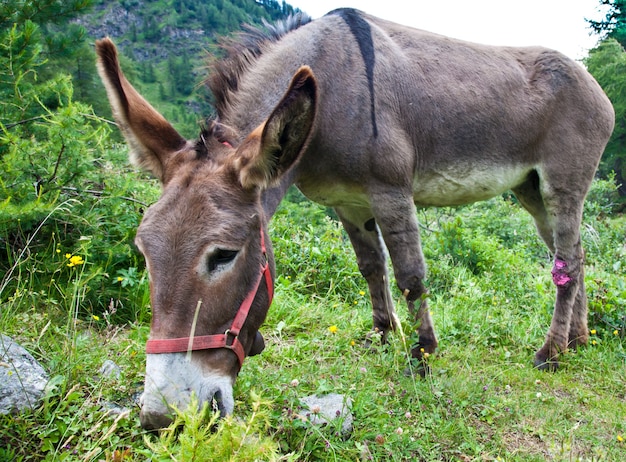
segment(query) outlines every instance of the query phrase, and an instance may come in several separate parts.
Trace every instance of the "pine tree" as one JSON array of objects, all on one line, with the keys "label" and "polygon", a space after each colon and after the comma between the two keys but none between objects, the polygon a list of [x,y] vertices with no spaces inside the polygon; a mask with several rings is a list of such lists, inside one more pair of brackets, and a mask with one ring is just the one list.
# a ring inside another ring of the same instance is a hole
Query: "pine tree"
[{"label": "pine tree", "polygon": [[599,169],[599,173],[604,176],[608,176],[614,171],[616,182],[619,186],[620,196],[626,196],[626,52],[621,44],[613,38],[608,38],[601,42],[595,49],[591,50],[584,62],[587,68],[600,84],[613,104],[616,115],[616,123],[614,132],[605,150]]},{"label": "pine tree", "polygon": [[600,21],[587,20],[593,31],[602,37],[602,41],[595,49],[591,50],[585,64],[590,72],[600,84],[613,104],[616,114],[616,124],[614,132],[607,146],[600,165],[600,173],[605,176],[615,171],[615,177],[621,196],[626,196],[626,80],[626,18],[626,0],[601,0],[599,4],[610,7],[604,19]]},{"label": "pine tree", "polygon": [[624,47],[626,47],[626,0],[600,0],[600,5],[610,7],[604,19],[600,21],[587,20],[592,30],[603,38],[612,38],[616,40]]}]

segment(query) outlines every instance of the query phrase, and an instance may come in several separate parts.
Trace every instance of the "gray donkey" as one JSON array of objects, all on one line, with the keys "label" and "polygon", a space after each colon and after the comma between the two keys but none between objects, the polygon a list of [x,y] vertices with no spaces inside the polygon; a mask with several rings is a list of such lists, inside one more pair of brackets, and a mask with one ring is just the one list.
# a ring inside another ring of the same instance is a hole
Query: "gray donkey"
[{"label": "gray donkey", "polygon": [[223,44],[224,56],[211,64],[208,85],[214,94],[217,116],[194,142],[186,140],[138,94],[121,73],[115,47],[108,38],[96,42],[99,68],[117,121],[131,148],[131,160],[162,181],[162,198],[148,209],[136,235],[137,246],[144,255],[151,279],[152,324],[147,347],[146,381],[140,418],[144,428],[161,428],[170,422],[170,405],[185,408],[193,391],[202,402],[215,399],[224,414],[235,408],[232,388],[245,356],[258,353],[265,347],[259,331],[272,299],[274,264],[266,225],[289,186],[295,184],[309,198],[335,209],[349,236],[371,295],[374,328],[384,334],[397,325],[386,270],[384,247],[388,250],[396,280],[418,325],[419,342],[411,351],[415,359],[435,350],[437,342],[426,301],[425,269],[415,206],[451,206],[483,200],[511,189],[524,208],[533,216],[540,236],[554,255],[553,280],[557,289],[554,313],[544,344],[535,355],[535,366],[554,370],[560,352],[587,342],[587,311],[580,230],[583,202],[614,124],[614,110],[600,87],[581,65],[545,47],[515,48],[478,45],[395,24],[352,9],[340,9],[314,21],[300,14],[275,25],[247,31]]}]

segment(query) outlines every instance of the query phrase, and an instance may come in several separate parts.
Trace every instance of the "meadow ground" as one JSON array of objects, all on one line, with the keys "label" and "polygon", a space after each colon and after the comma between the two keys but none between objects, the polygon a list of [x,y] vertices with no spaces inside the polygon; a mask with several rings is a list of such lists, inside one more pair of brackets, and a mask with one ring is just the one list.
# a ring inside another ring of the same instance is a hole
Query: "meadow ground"
[{"label": "meadow ground", "polygon": [[[361,279],[349,244],[339,224],[321,207],[298,200],[284,203],[271,224],[278,271],[275,300],[262,330],[267,347],[262,355],[247,359],[235,386],[236,417],[217,422],[210,412],[183,412],[171,429],[157,437],[140,431],[136,398],[142,387],[145,343],[148,332],[147,284],[142,270],[132,272],[134,301],[144,300],[134,321],[112,322],[111,313],[87,314],[81,308],[85,280],[90,277],[89,260],[77,267],[72,290],[35,294],[29,284],[38,272],[35,264],[16,273],[18,291],[1,300],[0,331],[16,338],[40,360],[52,376],[44,402],[31,413],[0,417],[0,460],[202,461],[206,460],[457,461],[626,460],[626,357],[625,342],[626,258],[624,217],[604,215],[602,205],[591,201],[582,234],[587,251],[590,345],[564,355],[557,373],[539,372],[532,367],[533,354],[541,346],[550,321],[554,292],[550,274],[551,259],[534,232],[532,221],[509,196],[481,204],[457,209],[420,211],[424,249],[429,266],[429,302],[440,342],[437,353],[427,358],[429,372],[424,379],[409,373],[408,352],[416,337],[401,295],[394,289],[402,329],[391,335],[388,344],[362,345],[371,328],[371,311],[365,282]],[[349,435],[341,434],[341,421],[325,427],[312,426],[298,405],[305,395],[339,393],[352,399],[353,429]],[[122,369],[120,377],[103,377],[98,371],[105,359],[112,359]],[[120,414],[112,411],[113,405],[127,408]],[[119,304],[127,303],[121,290]]]}]

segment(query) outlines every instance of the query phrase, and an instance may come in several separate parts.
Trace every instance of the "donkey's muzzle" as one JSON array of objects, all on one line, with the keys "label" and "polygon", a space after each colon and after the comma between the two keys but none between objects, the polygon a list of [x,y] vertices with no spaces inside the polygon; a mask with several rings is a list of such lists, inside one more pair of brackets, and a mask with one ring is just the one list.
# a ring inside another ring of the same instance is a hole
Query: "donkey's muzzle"
[{"label": "donkey's muzzle", "polygon": [[172,423],[173,419],[171,415],[158,412],[149,412],[151,411],[144,412],[143,409],[140,413],[140,420],[141,426],[144,430],[151,431],[155,431],[166,428]]}]

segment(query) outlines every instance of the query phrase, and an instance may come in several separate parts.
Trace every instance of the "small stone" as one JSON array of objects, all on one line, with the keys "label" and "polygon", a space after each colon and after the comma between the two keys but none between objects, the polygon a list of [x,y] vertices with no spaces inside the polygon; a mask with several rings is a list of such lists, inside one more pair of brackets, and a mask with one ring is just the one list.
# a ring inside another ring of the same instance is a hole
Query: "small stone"
[{"label": "small stone", "polygon": [[119,405],[119,404],[107,401],[101,402],[101,407],[102,411],[111,415],[118,416],[124,414],[130,415],[131,409],[125,406]]},{"label": "small stone", "polygon": [[121,369],[114,361],[106,359],[103,364],[99,370],[99,372],[103,377],[108,378],[119,379],[121,375]]},{"label": "small stone", "polygon": [[345,437],[351,433],[353,425],[353,416],[350,409],[352,405],[352,400],[348,397],[344,397],[344,395],[334,393],[318,397],[314,395],[306,397],[301,400],[305,408],[311,412],[309,417],[312,424],[323,426],[328,424],[338,419],[342,420],[341,432]]}]

